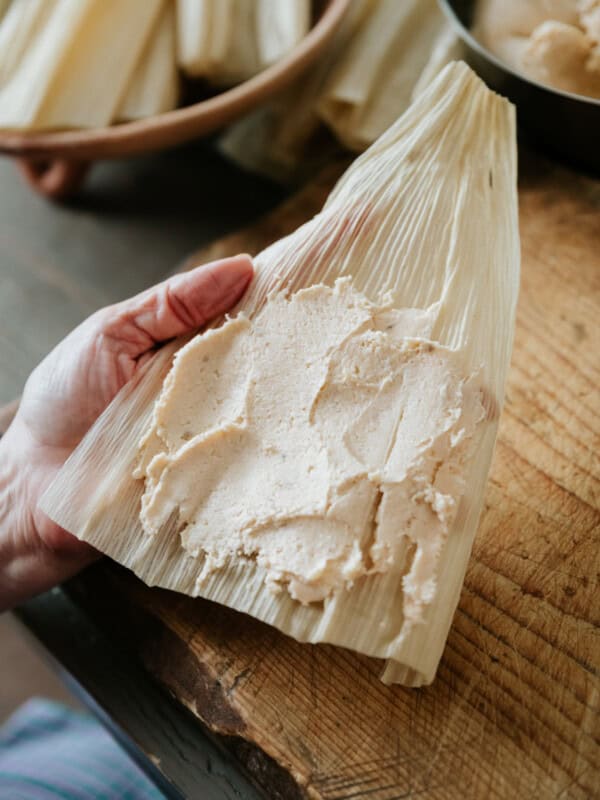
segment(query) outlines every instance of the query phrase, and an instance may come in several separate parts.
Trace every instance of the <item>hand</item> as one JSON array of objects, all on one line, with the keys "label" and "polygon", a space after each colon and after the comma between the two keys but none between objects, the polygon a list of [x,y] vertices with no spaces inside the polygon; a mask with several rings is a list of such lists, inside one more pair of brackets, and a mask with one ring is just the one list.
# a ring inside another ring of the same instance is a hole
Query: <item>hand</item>
[{"label": "hand", "polygon": [[13,605],[68,578],[97,557],[98,553],[52,522],[38,507],[39,499],[62,465],[90,427],[122,387],[151,355],[156,344],[199,328],[234,305],[244,292],[252,276],[252,265],[248,256],[239,256],[210,264],[177,276],[131,299],[103,309],[92,315],[63,340],[32,373],[27,382],[19,410],[7,433],[0,441],[0,611]]}]

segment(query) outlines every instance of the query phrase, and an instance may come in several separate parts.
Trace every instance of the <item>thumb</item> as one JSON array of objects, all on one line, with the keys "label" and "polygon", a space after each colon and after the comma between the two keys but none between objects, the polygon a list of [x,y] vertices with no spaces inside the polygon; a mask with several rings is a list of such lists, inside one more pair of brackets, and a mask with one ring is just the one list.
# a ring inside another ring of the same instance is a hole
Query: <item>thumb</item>
[{"label": "thumb", "polygon": [[133,357],[142,354],[156,343],[182,335],[201,327],[212,319],[230,309],[241,298],[253,275],[252,261],[248,255],[239,255],[203,265],[192,270],[172,277],[160,284],[114,307],[110,327],[111,336],[127,344],[127,354]]}]

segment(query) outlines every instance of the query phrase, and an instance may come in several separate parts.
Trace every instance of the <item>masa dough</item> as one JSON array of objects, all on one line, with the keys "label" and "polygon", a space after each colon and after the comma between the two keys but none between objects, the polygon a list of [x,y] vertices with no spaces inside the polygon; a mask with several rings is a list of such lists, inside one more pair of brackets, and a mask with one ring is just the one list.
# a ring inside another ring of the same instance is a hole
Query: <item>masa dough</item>
[{"label": "masa dough", "polygon": [[390,303],[375,305],[353,288],[350,279],[338,279],[333,288],[318,284],[289,296],[275,293],[251,321],[242,314],[194,338],[178,352],[154,410],[152,422],[142,441],[136,477],[146,480],[140,516],[146,534],[153,535],[176,514],[183,548],[199,561],[197,591],[208,576],[232,558],[257,560],[272,590],[284,589],[303,604],[323,599],[367,574],[393,570],[404,573],[404,615],[415,620],[434,595],[437,559],[463,493],[465,468],[474,442],[473,435],[484,416],[477,376],[465,376],[459,353],[428,340],[434,315],[418,309],[393,309]]},{"label": "masa dough", "polygon": [[600,98],[600,0],[479,0],[473,32],[483,45],[517,71],[536,81],[560,90],[594,98]]}]

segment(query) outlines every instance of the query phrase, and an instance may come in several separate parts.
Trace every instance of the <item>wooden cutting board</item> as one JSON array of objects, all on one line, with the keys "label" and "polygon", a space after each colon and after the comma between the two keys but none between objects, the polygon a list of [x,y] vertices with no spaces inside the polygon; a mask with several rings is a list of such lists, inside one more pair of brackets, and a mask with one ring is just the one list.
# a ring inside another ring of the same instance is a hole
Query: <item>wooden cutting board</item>
[{"label": "wooden cutting board", "polygon": [[[166,688],[224,742],[271,798],[335,800],[392,800],[417,797],[445,800],[600,797],[600,649],[598,637],[600,562],[600,184],[526,156],[521,165],[520,208],[523,266],[515,346],[498,443],[481,521],[458,610],[435,684],[419,690],[383,686],[377,678],[382,664],[335,647],[302,645],[246,616],[208,602],[148,588],[120,568],[103,562],[70,584],[70,592],[116,639],[121,639]],[[333,169],[259,224],[213,244],[192,259],[194,263],[243,251],[254,252],[297,227],[320,208],[339,170]]]}]

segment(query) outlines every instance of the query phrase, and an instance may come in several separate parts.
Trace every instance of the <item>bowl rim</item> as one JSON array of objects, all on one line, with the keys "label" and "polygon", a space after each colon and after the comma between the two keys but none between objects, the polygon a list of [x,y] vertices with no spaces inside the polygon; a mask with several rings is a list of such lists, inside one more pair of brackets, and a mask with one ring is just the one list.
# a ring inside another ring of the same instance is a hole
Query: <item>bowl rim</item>
[{"label": "bowl rim", "polygon": [[75,130],[40,132],[0,131],[0,153],[36,159],[68,158],[78,160],[119,157],[175,145],[218,129],[287,86],[311,64],[333,36],[352,0],[328,0],[320,16],[305,37],[286,56],[249,79],[206,100],[139,120],[86,130]]},{"label": "bowl rim", "polygon": [[546,93],[559,96],[569,100],[600,108],[600,99],[565,91],[539,82],[517,71],[499,58],[480,43],[458,17],[451,0],[438,0],[439,5],[447,18],[455,28],[463,40],[480,55],[490,61],[498,68]]}]

